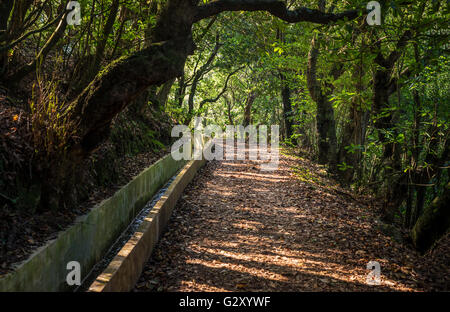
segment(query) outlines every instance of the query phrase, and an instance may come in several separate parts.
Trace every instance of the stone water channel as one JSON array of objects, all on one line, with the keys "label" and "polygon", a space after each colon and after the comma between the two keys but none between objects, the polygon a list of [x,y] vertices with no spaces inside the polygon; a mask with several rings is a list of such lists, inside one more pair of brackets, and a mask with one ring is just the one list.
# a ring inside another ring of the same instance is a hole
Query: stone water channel
[{"label": "stone water channel", "polygon": [[177,176],[181,170],[181,169],[176,172],[160,190],[154,195],[152,199],[148,201],[142,209],[129,225],[113,244],[103,258],[93,267],[89,273],[82,282],[81,285],[74,290],[76,292],[83,292],[87,291],[98,275],[102,273],[108,266],[117,254],[127,242],[133,235],[142,223],[148,214],[170,186]]}]

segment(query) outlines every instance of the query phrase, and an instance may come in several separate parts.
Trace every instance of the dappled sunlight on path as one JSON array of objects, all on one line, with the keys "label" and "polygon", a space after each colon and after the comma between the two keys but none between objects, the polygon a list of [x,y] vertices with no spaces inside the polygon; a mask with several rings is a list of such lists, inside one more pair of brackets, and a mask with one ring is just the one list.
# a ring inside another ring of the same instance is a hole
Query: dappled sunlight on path
[{"label": "dappled sunlight on path", "polygon": [[[408,291],[421,290],[421,277],[414,269],[414,263],[420,256],[411,249],[395,241],[378,230],[378,213],[369,207],[334,192],[332,182],[328,180],[323,169],[306,160],[281,154],[278,171],[271,172],[260,171],[260,163],[253,161],[216,161],[208,163],[186,190],[175,209],[166,233],[158,244],[137,285],[135,291]],[[366,285],[367,268],[368,261],[378,261],[381,265],[382,284],[378,286]],[[300,167],[302,176],[294,169]]]}]

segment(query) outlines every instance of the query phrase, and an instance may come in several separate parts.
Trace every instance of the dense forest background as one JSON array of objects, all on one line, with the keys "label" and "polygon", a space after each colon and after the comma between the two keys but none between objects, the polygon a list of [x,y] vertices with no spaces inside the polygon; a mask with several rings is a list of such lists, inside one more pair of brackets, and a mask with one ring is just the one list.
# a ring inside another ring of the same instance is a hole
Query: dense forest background
[{"label": "dense forest background", "polygon": [[194,116],[203,116],[207,122],[222,125],[280,125],[284,144],[297,148],[326,167],[341,184],[355,192],[373,195],[383,203],[380,213],[389,222],[410,231],[412,241],[419,250],[426,252],[450,227],[449,193],[449,124],[450,112],[449,5],[448,1],[381,1],[381,25],[367,25],[366,1],[190,0],[81,0],[81,24],[68,25],[68,1],[28,0],[0,1],[0,213],[5,231],[1,231],[5,247],[13,230],[8,218],[17,214],[36,215],[74,212],[96,184],[106,186],[117,182],[123,157],[149,152],[156,153],[170,145],[170,128],[176,124],[190,124]]}]

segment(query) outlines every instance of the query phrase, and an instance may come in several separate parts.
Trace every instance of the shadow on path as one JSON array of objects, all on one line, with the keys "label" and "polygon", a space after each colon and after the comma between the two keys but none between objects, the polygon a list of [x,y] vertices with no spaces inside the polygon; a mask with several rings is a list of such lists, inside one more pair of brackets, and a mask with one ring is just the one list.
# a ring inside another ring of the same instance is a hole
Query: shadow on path
[{"label": "shadow on path", "polygon": [[[374,209],[335,193],[333,182],[326,179],[323,169],[307,160],[281,154],[279,169],[273,172],[261,172],[258,161],[214,161],[207,164],[188,187],[176,206],[167,230],[155,249],[134,290],[139,291],[405,291],[430,290],[426,278],[416,270],[415,264],[423,259],[412,249],[395,241],[378,230],[379,226],[378,214]],[[378,261],[381,266],[382,285],[372,286],[366,284],[367,271],[366,266],[369,261]],[[443,271],[444,277],[442,288],[448,287],[448,271]]]}]

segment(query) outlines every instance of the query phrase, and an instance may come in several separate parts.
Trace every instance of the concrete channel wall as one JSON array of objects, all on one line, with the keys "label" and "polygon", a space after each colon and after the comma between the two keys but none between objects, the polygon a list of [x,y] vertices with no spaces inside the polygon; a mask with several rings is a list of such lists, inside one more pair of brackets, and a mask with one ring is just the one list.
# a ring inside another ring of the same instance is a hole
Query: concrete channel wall
[{"label": "concrete channel wall", "polygon": [[92,284],[89,289],[90,292],[124,292],[129,291],[133,288],[139,277],[145,264],[150,256],[153,249],[159,239],[169,220],[176,203],[185,188],[193,178],[198,170],[205,164],[206,160],[192,160],[187,163],[174,180],[158,202],[153,207],[137,230],[117,254],[107,267],[97,278]]},{"label": "concrete channel wall", "polygon": [[66,276],[71,271],[67,269],[67,264],[72,261],[78,261],[81,265],[82,280],[97,262],[101,260],[104,255],[117,238],[125,229],[143,207],[153,196],[175,173],[187,163],[183,160],[175,161],[171,155],[167,155],[141,173],[112,196],[95,207],[87,214],[78,218],[70,228],[60,233],[57,238],[49,242],[44,246],[40,248],[25,261],[20,264],[15,271],[0,278],[0,291],[69,291],[73,289],[66,284]]}]

